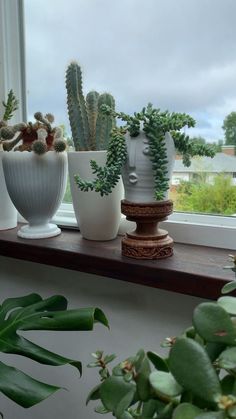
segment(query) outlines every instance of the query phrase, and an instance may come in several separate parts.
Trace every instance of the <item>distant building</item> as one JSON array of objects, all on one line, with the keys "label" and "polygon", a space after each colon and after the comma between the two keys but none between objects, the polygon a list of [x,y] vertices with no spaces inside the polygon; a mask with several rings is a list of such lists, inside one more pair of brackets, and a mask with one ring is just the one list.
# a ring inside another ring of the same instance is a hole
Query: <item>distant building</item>
[{"label": "distant building", "polygon": [[200,180],[208,183],[212,183],[215,175],[222,173],[229,175],[232,179],[232,184],[236,185],[236,165],[235,146],[222,146],[222,152],[216,154],[214,158],[206,157],[198,157],[192,158],[192,162],[190,167],[184,167],[182,160],[178,155],[175,162],[172,179],[172,186],[178,185],[182,181],[195,181]]}]

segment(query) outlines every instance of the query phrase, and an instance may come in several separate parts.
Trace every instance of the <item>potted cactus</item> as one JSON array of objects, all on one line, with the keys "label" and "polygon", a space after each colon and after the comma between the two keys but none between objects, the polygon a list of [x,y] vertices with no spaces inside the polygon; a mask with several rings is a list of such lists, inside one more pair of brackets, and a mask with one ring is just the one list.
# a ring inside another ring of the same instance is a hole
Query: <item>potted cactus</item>
[{"label": "potted cactus", "polygon": [[[1,128],[1,138],[3,142],[3,149],[6,151],[3,155],[3,166],[6,183],[7,188],[12,201],[19,212],[30,224],[22,226],[18,232],[18,236],[24,238],[34,239],[50,237],[60,234],[61,230],[54,224],[50,222],[61,202],[65,192],[67,176],[67,156],[65,152],[66,144],[63,138],[63,130],[59,127],[53,127],[52,125],[54,118],[52,114],[43,115],[40,111],[34,114],[36,122],[22,123]],[[6,152],[14,149],[14,152]]]},{"label": "potted cactus", "polygon": [[117,113],[112,109],[106,106],[102,106],[102,111],[107,115],[112,115],[125,122],[125,126],[118,128],[113,128],[108,148],[108,155],[106,166],[101,168],[92,161],[91,165],[96,176],[93,182],[86,182],[80,176],[76,176],[76,182],[81,190],[94,190],[103,195],[109,194],[116,184],[121,173],[125,190],[125,199],[122,203],[122,211],[128,219],[137,223],[137,229],[133,232],[128,234],[122,241],[122,251],[125,256],[141,259],[156,259],[170,256],[173,252],[173,241],[168,235],[166,231],[157,229],[157,222],[165,220],[172,211],[172,203],[168,198],[169,182],[171,178],[175,157],[175,148],[183,155],[183,161],[185,165],[190,165],[190,157],[197,155],[214,157],[214,151],[210,146],[198,144],[190,141],[188,136],[180,130],[185,127],[193,127],[196,121],[188,115],[176,113],[164,112],[154,108],[150,104],[140,112],[130,116],[123,113]]},{"label": "potted cactus", "polygon": [[92,159],[96,164],[103,167],[106,162],[107,150],[110,133],[115,124],[115,117],[111,114],[107,115],[101,112],[102,105],[108,106],[115,112],[115,101],[112,95],[108,93],[99,94],[95,91],[89,92],[85,98],[83,92],[81,67],[76,62],[72,62],[68,67],[66,73],[67,105],[75,152],[68,152],[69,175],[74,209],[77,221],[83,237],[92,240],[109,240],[114,239],[118,231],[120,220],[120,210],[119,203],[123,193],[123,185],[119,178],[115,187],[110,196],[101,196],[85,187],[83,191],[79,190],[75,182],[74,175],[77,174],[88,181],[88,184],[94,180],[94,169],[89,165]]},{"label": "potted cactus", "polygon": [[[236,379],[235,375],[236,365],[236,326],[235,322],[236,308],[236,298],[231,296],[222,296],[215,302],[205,302],[198,305],[193,312],[192,325],[178,337],[169,337],[163,342],[162,346],[170,350],[164,357],[154,352],[142,350],[110,369],[109,363],[115,359],[115,354],[104,356],[100,350],[93,354],[93,362],[88,366],[99,368],[100,382],[90,393],[87,400],[98,400],[99,404],[95,411],[101,414],[110,413],[117,419],[226,419],[236,418]],[[236,289],[236,282],[225,285],[222,291],[224,294]],[[235,262],[231,270],[236,271],[235,256],[232,256]]]},{"label": "potted cactus", "polygon": [[15,228],[17,224],[17,211],[12,202],[7,191],[3,170],[2,161],[3,157],[2,136],[1,134],[2,130],[6,129],[8,122],[12,117],[14,113],[18,107],[18,102],[12,90],[10,90],[8,94],[7,100],[6,102],[2,102],[4,110],[4,114],[0,120],[0,230],[10,229],[11,228]]}]

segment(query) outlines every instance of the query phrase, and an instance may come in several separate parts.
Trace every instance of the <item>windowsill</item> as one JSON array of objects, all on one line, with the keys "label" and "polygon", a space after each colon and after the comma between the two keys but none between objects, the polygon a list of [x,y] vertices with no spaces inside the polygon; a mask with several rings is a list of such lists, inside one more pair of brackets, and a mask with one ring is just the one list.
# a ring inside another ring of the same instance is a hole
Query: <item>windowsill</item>
[{"label": "windowsill", "polygon": [[29,240],[21,239],[16,236],[16,229],[5,231],[0,231],[0,255],[13,258],[84,272],[103,276],[156,288],[209,299],[215,299],[220,295],[220,291],[225,282],[234,279],[232,271],[222,269],[227,263],[228,254],[235,252],[230,250],[176,243],[174,247],[174,254],[171,258],[160,260],[143,261],[128,258],[121,256],[121,236],[112,241],[104,242],[98,242],[85,240],[78,231],[63,229],[61,235],[53,238],[36,240]]}]

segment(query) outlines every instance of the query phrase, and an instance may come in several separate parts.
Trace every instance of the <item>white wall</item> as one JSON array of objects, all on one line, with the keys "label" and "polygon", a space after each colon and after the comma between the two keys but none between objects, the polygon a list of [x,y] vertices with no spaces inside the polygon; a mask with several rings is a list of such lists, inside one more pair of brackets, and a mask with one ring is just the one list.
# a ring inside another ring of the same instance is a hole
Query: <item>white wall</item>
[{"label": "white wall", "polygon": [[[38,292],[44,297],[54,294],[63,294],[68,298],[70,307],[98,306],[103,309],[110,321],[110,331],[99,325],[95,326],[95,331],[91,332],[36,333],[28,332],[27,336],[32,336],[37,344],[44,344],[49,349],[54,350],[63,355],[82,360],[84,367],[83,376],[80,380],[77,373],[71,366],[58,368],[43,366],[19,357],[13,357],[9,355],[0,355],[1,359],[10,365],[14,365],[42,380],[67,387],[68,391],[62,390],[41,404],[28,410],[23,409],[10,401],[4,396],[0,394],[0,409],[4,414],[4,419],[97,419],[101,417],[93,412],[94,403],[86,407],[85,400],[90,389],[97,384],[95,369],[87,369],[86,364],[91,361],[90,353],[97,349],[103,349],[108,353],[118,353],[120,360],[132,355],[140,348],[155,350],[160,353],[164,351],[159,345],[164,338],[178,334],[190,324],[192,310],[201,300],[194,297],[190,297],[111,279],[16,260],[0,256],[0,280],[1,300],[11,296],[18,296],[33,292]],[[106,415],[106,419],[110,419],[110,415]]]}]

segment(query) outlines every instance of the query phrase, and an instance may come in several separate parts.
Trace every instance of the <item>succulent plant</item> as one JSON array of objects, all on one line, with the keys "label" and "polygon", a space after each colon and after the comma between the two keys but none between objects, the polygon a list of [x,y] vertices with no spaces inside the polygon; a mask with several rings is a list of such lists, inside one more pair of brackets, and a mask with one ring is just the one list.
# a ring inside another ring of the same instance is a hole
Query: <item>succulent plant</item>
[{"label": "succulent plant", "polygon": [[2,149],[2,144],[3,140],[7,139],[8,140],[12,139],[14,137],[15,133],[12,127],[8,127],[8,121],[12,118],[14,113],[18,108],[18,101],[15,96],[13,92],[13,90],[10,90],[7,97],[7,102],[3,101],[2,104],[4,109],[4,113],[2,119],[0,119],[0,149]]},{"label": "succulent plant", "polygon": [[111,114],[106,114],[101,112],[101,107],[105,105],[109,106],[114,112],[115,108],[115,101],[112,95],[108,93],[100,94],[94,90],[88,93],[85,100],[83,92],[82,75],[81,69],[77,62],[72,62],[68,67],[66,73],[67,105],[72,134],[75,150],[103,150],[107,149],[111,130],[115,125],[115,117]]},{"label": "succulent plant", "polygon": [[87,182],[83,180],[78,176],[74,176],[78,186],[82,190],[94,190],[98,192],[102,195],[110,193],[113,188],[118,181],[122,166],[125,161],[127,154],[124,133],[129,132],[130,136],[134,138],[138,136],[141,130],[141,124],[146,135],[149,140],[150,154],[150,158],[152,162],[153,174],[156,189],[155,198],[158,201],[163,199],[169,187],[169,180],[167,176],[167,157],[165,143],[165,133],[170,132],[172,136],[177,150],[183,154],[183,161],[186,166],[190,166],[190,157],[197,155],[214,157],[215,153],[214,149],[207,145],[197,144],[191,142],[189,138],[185,133],[179,132],[184,126],[193,127],[195,123],[194,119],[187,114],[171,113],[167,111],[161,113],[160,109],[154,109],[150,103],[142,111],[131,116],[121,113],[114,112],[112,108],[106,105],[101,106],[101,112],[107,115],[112,115],[120,119],[126,123],[125,127],[113,129],[108,147],[108,156],[116,155],[116,159],[108,159],[105,167],[103,168],[96,166],[93,160],[91,164],[93,171],[97,176],[93,182]]},{"label": "succulent plant", "polygon": [[[113,354],[105,356],[101,350],[92,354],[94,359],[88,366],[98,368],[100,378],[100,382],[89,394],[87,401],[97,400],[101,403],[95,410],[99,414],[111,413],[117,419],[226,419],[236,418],[236,325],[235,321],[236,311],[236,298],[232,296],[222,296],[215,302],[203,302],[194,309],[192,322],[192,326],[186,329],[181,336],[167,338],[161,345],[169,350],[168,354],[163,357],[154,352],[141,350],[129,358],[110,369],[110,363],[117,357]],[[236,287],[236,282],[234,281],[225,285],[222,290],[222,294],[234,291]],[[235,274],[236,270],[236,255],[230,255],[234,265],[229,267]]]},{"label": "succulent plant", "polygon": [[41,155],[48,151],[54,150],[57,152],[63,152],[66,148],[66,143],[63,138],[63,130],[59,127],[51,127],[55,117],[51,114],[44,115],[40,112],[36,112],[34,115],[36,122],[23,123],[19,123],[12,126],[3,126],[0,131],[1,139],[4,151],[9,151],[13,149],[16,151],[34,151],[36,154]]}]

